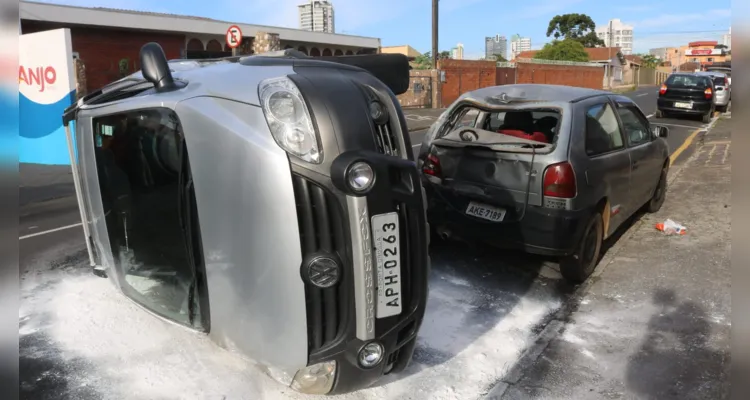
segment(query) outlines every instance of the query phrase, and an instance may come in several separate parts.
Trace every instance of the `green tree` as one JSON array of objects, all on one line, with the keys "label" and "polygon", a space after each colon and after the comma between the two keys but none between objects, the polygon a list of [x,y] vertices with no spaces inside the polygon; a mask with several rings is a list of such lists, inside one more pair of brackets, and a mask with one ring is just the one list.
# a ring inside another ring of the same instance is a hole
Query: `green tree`
[{"label": "green tree", "polygon": [[592,19],[587,14],[580,14],[574,13],[570,14],[557,15],[550,20],[546,34],[547,37],[553,36],[557,40],[572,39],[578,41],[585,47],[593,47],[604,46],[604,41],[597,37],[595,30],[596,26]]},{"label": "green tree", "polygon": [[504,57],[501,55],[494,55],[495,61],[500,62],[507,62],[508,60]]},{"label": "green tree", "polygon": [[414,63],[415,65],[415,69],[430,69],[432,64],[431,53],[432,52],[427,52],[415,57]]},{"label": "green tree", "polygon": [[641,58],[641,65],[644,67],[654,69],[660,65],[661,61],[655,56],[651,54],[638,54],[637,56]]},{"label": "green tree", "polygon": [[[432,65],[432,59],[431,52],[429,51],[418,56],[414,58],[415,69],[431,69]],[[439,54],[438,59],[446,59],[450,58],[450,51],[441,51]]]},{"label": "green tree", "polygon": [[563,40],[554,40],[553,42],[545,44],[543,48],[534,55],[534,59],[540,59],[564,61],[585,62],[589,61],[588,53],[585,51],[585,47],[578,41],[574,39],[567,39]]}]

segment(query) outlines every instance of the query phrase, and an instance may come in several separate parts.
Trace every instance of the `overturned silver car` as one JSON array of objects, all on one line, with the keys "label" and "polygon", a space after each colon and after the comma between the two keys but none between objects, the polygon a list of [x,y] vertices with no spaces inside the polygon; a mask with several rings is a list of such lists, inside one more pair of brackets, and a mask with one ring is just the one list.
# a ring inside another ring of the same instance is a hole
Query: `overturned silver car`
[{"label": "overturned silver car", "polygon": [[343,393],[368,386],[386,374],[403,370],[411,359],[425,310],[429,267],[425,197],[415,165],[403,115],[395,96],[408,88],[408,62],[404,56],[380,55],[312,59],[294,51],[216,60],[166,60],[162,48],[152,42],[141,49],[141,71],[86,96],[66,111],[64,116],[90,260],[95,272],[112,280],[125,295],[155,315],[207,334],[217,343],[259,361],[274,378],[300,392],[320,394]]}]

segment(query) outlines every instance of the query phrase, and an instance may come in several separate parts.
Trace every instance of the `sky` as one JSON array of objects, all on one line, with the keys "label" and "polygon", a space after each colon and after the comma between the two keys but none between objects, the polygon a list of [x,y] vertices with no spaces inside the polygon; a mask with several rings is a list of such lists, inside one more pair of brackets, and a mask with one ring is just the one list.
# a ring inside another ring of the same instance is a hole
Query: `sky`
[{"label": "sky", "polygon": [[[492,0],[440,0],[439,25],[439,50],[447,50],[462,42],[465,58],[478,58],[484,55],[484,37],[499,34],[509,38],[515,34],[531,38],[533,50],[540,48],[551,39],[545,36],[550,19],[559,14],[580,13],[589,15],[598,26],[606,25],[609,19],[618,18],[634,27],[634,49],[636,53],[647,53],[650,48],[686,45],[689,41],[704,40],[720,40],[731,25],[730,0],[719,0],[708,2],[700,0],[634,0],[618,2],[595,0],[528,0],[515,2]],[[410,45],[422,53],[431,50],[431,0],[332,0],[335,11],[336,33],[382,38],[382,46]],[[298,28],[297,6],[302,0],[150,0],[41,0],[45,2],[89,7],[95,6],[199,16],[234,22]]]}]

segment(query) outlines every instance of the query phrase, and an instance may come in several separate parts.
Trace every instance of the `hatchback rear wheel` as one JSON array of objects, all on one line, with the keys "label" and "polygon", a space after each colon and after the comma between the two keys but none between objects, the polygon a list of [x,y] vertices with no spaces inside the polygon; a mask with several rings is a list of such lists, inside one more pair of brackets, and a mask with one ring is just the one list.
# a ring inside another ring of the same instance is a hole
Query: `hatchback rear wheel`
[{"label": "hatchback rear wheel", "polygon": [[560,264],[561,273],[566,280],[573,284],[578,284],[584,282],[594,271],[598,263],[603,240],[603,221],[601,211],[597,210],[589,219],[580,242],[574,253],[561,259]]},{"label": "hatchback rear wheel", "polygon": [[646,211],[650,213],[654,213],[658,212],[661,208],[666,198],[668,169],[666,167],[662,170],[658,184],[651,198],[646,205]]}]

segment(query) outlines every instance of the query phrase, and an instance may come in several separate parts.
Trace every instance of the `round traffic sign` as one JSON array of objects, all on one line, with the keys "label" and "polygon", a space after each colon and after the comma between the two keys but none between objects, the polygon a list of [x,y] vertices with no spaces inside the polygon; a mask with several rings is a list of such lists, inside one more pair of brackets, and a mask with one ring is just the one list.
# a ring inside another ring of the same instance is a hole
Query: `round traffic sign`
[{"label": "round traffic sign", "polygon": [[228,47],[233,49],[239,47],[242,41],[242,32],[238,25],[233,25],[228,28],[226,35],[226,42]]}]

